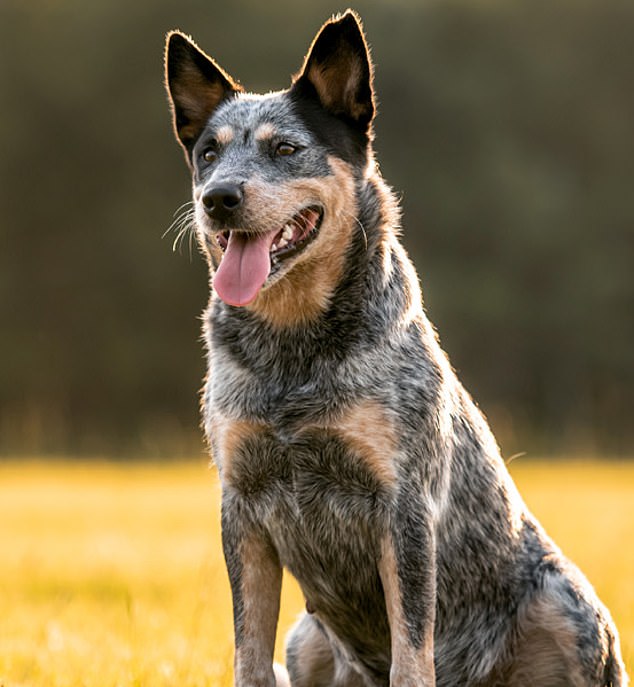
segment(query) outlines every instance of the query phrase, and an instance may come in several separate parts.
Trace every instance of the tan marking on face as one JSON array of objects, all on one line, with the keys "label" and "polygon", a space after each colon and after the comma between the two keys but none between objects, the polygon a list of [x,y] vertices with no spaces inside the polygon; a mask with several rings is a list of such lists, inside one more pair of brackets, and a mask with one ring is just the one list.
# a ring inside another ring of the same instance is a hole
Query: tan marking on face
[{"label": "tan marking on face", "polygon": [[269,122],[265,122],[258,127],[255,132],[255,140],[260,141],[269,140],[273,138],[277,132],[276,128],[273,124]]},{"label": "tan marking on face", "polygon": [[270,684],[273,673],[273,657],[280,602],[282,571],[277,555],[269,543],[256,534],[252,534],[243,538],[240,544],[239,555],[242,566],[240,584],[243,608],[242,626],[244,634],[236,651],[235,662],[236,684]]},{"label": "tan marking on face", "polygon": [[242,443],[263,431],[263,425],[245,420],[239,420],[216,414],[211,420],[209,426],[209,433],[213,450],[213,458],[218,467],[221,480],[223,485],[232,482],[235,453]]},{"label": "tan marking on face", "polygon": [[394,424],[383,406],[373,401],[365,401],[350,409],[345,413],[341,421],[337,423],[335,430],[363,461],[380,482],[391,486],[396,483],[396,473],[394,461],[395,452],[397,448],[397,440],[394,429]]},{"label": "tan marking on face", "polygon": [[378,569],[384,592],[391,637],[392,667],[390,675],[390,684],[415,684],[424,687],[435,685],[435,674],[433,648],[433,622],[426,630],[424,640],[420,649],[413,646],[410,640],[407,624],[403,611],[403,603],[397,562],[391,536],[386,536],[381,545],[381,557],[378,564]]},{"label": "tan marking on face", "polygon": [[223,145],[227,145],[233,140],[235,133],[232,127],[228,125],[223,125],[215,132],[215,137],[219,144]]},{"label": "tan marking on face", "polygon": [[251,305],[247,306],[272,325],[280,328],[296,326],[312,321],[327,308],[335,288],[341,277],[347,249],[356,226],[356,207],[354,177],[348,164],[332,156],[328,161],[333,173],[325,177],[298,179],[283,185],[273,187],[263,184],[245,189],[246,204],[258,210],[249,226],[259,226],[255,222],[262,223],[264,231],[277,226],[282,228],[286,222],[301,209],[313,204],[322,206],[325,212],[318,236],[303,252],[291,259],[293,263],[289,270],[278,280],[262,291]]}]

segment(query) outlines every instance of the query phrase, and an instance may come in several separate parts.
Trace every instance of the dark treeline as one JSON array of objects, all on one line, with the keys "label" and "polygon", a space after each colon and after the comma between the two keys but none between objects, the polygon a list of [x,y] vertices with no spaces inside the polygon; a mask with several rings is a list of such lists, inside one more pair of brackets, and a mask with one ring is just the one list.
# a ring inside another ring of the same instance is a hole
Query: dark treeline
[{"label": "dark treeline", "polygon": [[[634,4],[629,0],[481,0],[357,2],[373,47],[380,104],[376,145],[384,174],[404,200],[404,240],[420,272],[427,308],[453,363],[498,432],[505,456],[518,451],[632,452],[634,389]],[[172,135],[162,83],[163,34],[176,26],[188,32],[251,91],[285,87],[321,21],[345,6],[319,0],[310,3],[200,0],[90,0],[2,0],[0,12],[0,454],[53,452],[167,455],[200,450],[196,396],[204,371],[198,316],[207,298],[205,266],[186,238],[179,254],[172,254],[173,233],[161,239],[179,205],[189,200],[189,177]]]}]

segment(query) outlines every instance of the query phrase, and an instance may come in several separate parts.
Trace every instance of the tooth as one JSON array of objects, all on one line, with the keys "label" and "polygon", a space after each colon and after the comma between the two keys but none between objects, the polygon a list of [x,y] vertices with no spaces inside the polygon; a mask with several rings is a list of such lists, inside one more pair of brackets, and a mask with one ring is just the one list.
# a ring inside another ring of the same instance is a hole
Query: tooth
[{"label": "tooth", "polygon": [[282,237],[287,240],[287,241],[292,239],[293,235],[293,230],[289,223],[287,223],[284,228],[283,232]]},{"label": "tooth", "polygon": [[278,244],[278,249],[280,249],[286,247],[288,244],[288,242],[284,236],[280,240]]},{"label": "tooth", "polygon": [[271,246],[271,251],[275,251],[277,250],[277,246],[274,242]]}]

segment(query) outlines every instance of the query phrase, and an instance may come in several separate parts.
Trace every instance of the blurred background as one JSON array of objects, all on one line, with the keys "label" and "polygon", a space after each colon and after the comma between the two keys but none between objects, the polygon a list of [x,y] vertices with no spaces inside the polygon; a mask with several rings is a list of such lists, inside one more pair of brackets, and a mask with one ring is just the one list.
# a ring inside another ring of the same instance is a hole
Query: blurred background
[{"label": "blurred background", "polygon": [[[404,204],[404,240],[421,276],[426,306],[455,368],[490,420],[507,457],[515,453],[618,456],[632,454],[634,390],[634,4],[629,0],[389,0],[359,0],[354,6],[362,15],[373,51],[379,100],[376,149],[383,172]],[[162,80],[163,39],[168,29],[182,28],[251,91],[285,88],[321,22],[346,6],[327,1],[183,0],[0,0],[0,456],[52,455],[164,457],[201,454],[197,394],[204,372],[199,316],[207,298],[206,268],[194,247],[172,253],[173,232],[163,237],[179,207],[190,198],[189,174],[173,136]]]}]

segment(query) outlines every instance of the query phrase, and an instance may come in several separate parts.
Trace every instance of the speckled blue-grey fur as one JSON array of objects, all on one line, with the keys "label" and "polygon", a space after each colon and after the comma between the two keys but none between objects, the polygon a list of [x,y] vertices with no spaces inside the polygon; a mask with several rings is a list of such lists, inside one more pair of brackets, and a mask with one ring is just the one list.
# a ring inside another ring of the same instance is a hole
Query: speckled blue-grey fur
[{"label": "speckled blue-grey fur", "polygon": [[[180,33],[169,36],[167,78],[177,134],[192,169],[200,245],[209,261],[212,278],[223,256],[217,240],[221,231],[260,231],[268,193],[283,210],[286,193],[301,199],[301,179],[326,186],[335,178],[351,181],[344,214],[352,218],[346,240],[331,227],[348,225],[330,218],[330,206],[323,207],[325,241],[317,239],[304,250],[307,255],[340,245],[342,266],[320,304],[303,317],[301,300],[311,294],[298,286],[294,314],[260,308],[263,297],[274,301],[281,282],[297,273],[300,263],[290,259],[277,281],[266,282],[253,304],[236,308],[212,294],[204,319],[209,371],[203,394],[204,424],[223,487],[222,512],[223,545],[234,598],[237,687],[299,687],[531,687],[623,687],[628,684],[612,619],[584,577],[561,553],[526,508],[514,486],[486,422],[453,372],[423,311],[417,277],[398,239],[399,215],[395,200],[374,166],[372,147],[372,69],[357,16],[349,12],[327,23],[314,42],[302,70],[289,90],[264,96],[249,95]],[[287,647],[288,676],[271,668],[282,567],[294,574],[306,596],[307,610],[290,635]],[[227,216],[215,221],[199,199],[210,187],[226,183],[243,189],[245,201]],[[280,142],[291,143],[293,155],[277,157]]]}]

